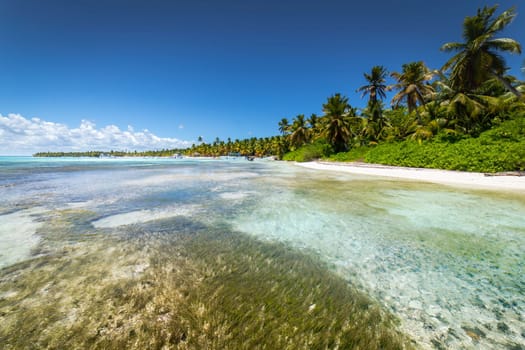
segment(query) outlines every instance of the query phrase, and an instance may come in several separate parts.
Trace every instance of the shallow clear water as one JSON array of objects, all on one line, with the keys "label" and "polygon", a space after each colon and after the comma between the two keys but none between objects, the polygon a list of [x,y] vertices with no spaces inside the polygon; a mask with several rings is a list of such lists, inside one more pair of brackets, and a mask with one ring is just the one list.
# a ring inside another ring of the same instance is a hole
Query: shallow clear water
[{"label": "shallow clear water", "polygon": [[366,292],[401,319],[401,328],[423,348],[523,348],[525,343],[525,250],[525,194],[464,190],[435,185],[314,171],[282,163],[265,162],[146,159],[119,160],[0,158],[0,267],[6,267],[41,254],[49,254],[50,248],[90,239],[73,235],[52,239],[40,230],[42,226],[56,219],[59,213],[69,210],[89,213],[84,231],[112,235],[118,230],[131,230],[139,223],[166,224],[170,219],[190,227],[191,221],[213,226],[228,225],[255,238],[272,242],[283,242],[297,250],[317,256],[350,284]]}]

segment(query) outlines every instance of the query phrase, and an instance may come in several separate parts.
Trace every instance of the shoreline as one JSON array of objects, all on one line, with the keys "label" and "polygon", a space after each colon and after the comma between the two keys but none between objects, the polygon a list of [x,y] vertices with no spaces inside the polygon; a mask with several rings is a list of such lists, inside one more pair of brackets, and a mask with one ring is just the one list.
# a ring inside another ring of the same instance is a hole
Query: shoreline
[{"label": "shoreline", "polygon": [[316,162],[295,163],[295,165],[305,168],[324,171],[331,171],[342,172],[359,175],[366,175],[433,183],[458,187],[480,189],[511,191],[525,194],[525,176],[512,175],[492,176],[482,173],[435,169],[423,168],[412,168],[354,162],[343,163],[322,161],[314,161]]}]

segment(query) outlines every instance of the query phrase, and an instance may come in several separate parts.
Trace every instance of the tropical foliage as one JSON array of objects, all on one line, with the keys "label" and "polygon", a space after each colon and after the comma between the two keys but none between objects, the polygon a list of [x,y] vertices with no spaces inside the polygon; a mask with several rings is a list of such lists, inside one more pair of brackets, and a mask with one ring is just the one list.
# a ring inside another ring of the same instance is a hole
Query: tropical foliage
[{"label": "tropical foliage", "polygon": [[399,92],[392,98],[392,104],[397,107],[401,102],[405,101],[409,113],[415,111],[418,116],[419,124],[421,121],[417,107],[419,103],[422,107],[428,101],[433,91],[433,89],[429,82],[432,78],[432,74],[422,61],[417,61],[402,65],[402,73],[394,72],[390,75],[397,81],[392,87]]},{"label": "tropical foliage", "polygon": [[361,87],[356,91],[363,92],[362,97],[368,94],[369,96],[369,103],[374,103],[378,101],[378,99],[382,99],[386,98],[386,92],[389,88],[386,84],[386,78],[388,73],[385,67],[381,66],[373,66],[370,74],[364,72],[364,76],[367,82],[367,84]]},{"label": "tropical foliage", "polygon": [[318,140],[317,142],[306,145],[298,149],[285,154],[282,160],[291,161],[304,162],[327,157],[333,153],[333,148],[329,144],[322,140]]},{"label": "tropical foliage", "polygon": [[521,98],[521,93],[514,88],[507,79],[503,77],[507,69],[504,59],[498,52],[521,53],[521,45],[516,41],[509,38],[493,38],[496,34],[502,31],[517,16],[513,7],[494,18],[497,7],[486,7],[478,10],[477,15],[465,18],[463,26],[463,43],[457,43],[453,42],[444,44],[440,49],[444,51],[459,51],[444,65],[443,70],[451,69],[450,75],[451,87],[460,93],[473,92],[480,88],[484,83],[492,78],[496,78],[510,91]]},{"label": "tropical foliage", "polygon": [[[266,156],[276,156],[280,158],[290,149],[288,138],[291,135],[288,135],[289,126],[283,129],[283,136],[276,136],[264,138],[254,138],[239,140],[237,139],[233,141],[230,139],[224,141],[217,139],[212,143],[207,143],[203,142],[199,144],[194,144],[190,148],[183,150],[182,154],[190,156],[200,156],[215,157],[232,155],[265,157]],[[301,146],[307,140],[302,140]],[[304,129],[307,129],[305,124]]]},{"label": "tropical foliage", "polygon": [[[391,72],[392,83],[387,86],[388,72],[383,66],[374,66],[369,73],[364,73],[365,84],[357,89],[364,97],[368,96],[367,106],[361,110],[352,107],[347,97],[337,94],[331,96],[323,106],[323,115],[316,118],[316,127],[306,131],[302,122],[300,132],[308,138],[291,137],[297,129],[297,125],[282,130],[283,138],[289,141],[294,151],[284,159],[309,160],[314,155],[322,156],[323,152],[319,151],[319,140],[331,146],[335,153],[328,158],[341,161],[356,160],[400,165],[483,171],[523,170],[523,138],[508,139],[502,136],[507,125],[518,123],[525,118],[525,104],[522,94],[525,89],[525,84],[508,74],[503,53],[521,53],[521,46],[516,40],[496,37],[515,17],[514,8],[495,16],[497,6],[479,9],[476,15],[465,19],[463,26],[463,43],[448,43],[441,46],[443,51],[455,53],[440,70],[431,70],[421,60],[403,64],[400,72]],[[394,91],[390,109],[385,109],[383,102],[389,90]],[[500,136],[495,136],[494,130],[498,130]]]},{"label": "tropical foliage", "polygon": [[239,140],[234,140],[228,139],[224,141],[217,138],[211,143],[207,143],[202,140],[197,144],[193,144],[190,148],[184,149],[167,149],[147,151],[134,151],[130,152],[120,151],[99,151],[77,152],[40,152],[33,155],[39,157],[171,157],[179,155],[215,157],[232,155],[264,157],[273,155],[280,158],[289,148],[286,137],[276,136],[265,138],[254,138]]},{"label": "tropical foliage", "polygon": [[415,167],[436,168],[454,170],[486,172],[499,172],[511,170],[525,171],[525,119],[522,115],[521,118],[507,121],[501,125],[486,132],[477,138],[468,137],[452,143],[442,138],[436,138],[431,141],[426,141],[420,144],[411,140],[395,143],[385,143],[370,149],[362,156],[365,161],[373,163]]}]

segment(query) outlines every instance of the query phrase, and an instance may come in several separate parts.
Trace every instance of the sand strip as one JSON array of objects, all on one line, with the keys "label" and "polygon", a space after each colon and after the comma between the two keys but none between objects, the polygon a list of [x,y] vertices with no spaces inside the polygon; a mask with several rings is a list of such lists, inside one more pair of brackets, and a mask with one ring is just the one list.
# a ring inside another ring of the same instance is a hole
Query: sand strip
[{"label": "sand strip", "polygon": [[388,166],[354,162],[345,163],[339,162],[309,162],[305,163],[296,163],[296,165],[310,169],[334,171],[363,175],[367,175],[411,180],[429,182],[453,186],[475,188],[497,190],[508,190],[516,192],[525,192],[525,176],[514,176],[510,175],[502,176],[488,176],[482,173],[466,172],[433,169],[415,168]]},{"label": "sand strip", "polygon": [[146,209],[112,215],[93,221],[92,224],[95,228],[113,228],[125,225],[135,224],[181,216],[192,216],[200,207],[196,205],[185,205],[187,206],[175,207],[171,207],[158,210],[152,210]]},{"label": "sand strip", "polygon": [[42,208],[33,208],[31,209],[23,210],[8,214],[0,215],[0,268],[13,264],[30,256],[31,249],[39,243],[39,237],[34,233],[41,227],[42,223],[35,220],[35,216],[43,213]]}]

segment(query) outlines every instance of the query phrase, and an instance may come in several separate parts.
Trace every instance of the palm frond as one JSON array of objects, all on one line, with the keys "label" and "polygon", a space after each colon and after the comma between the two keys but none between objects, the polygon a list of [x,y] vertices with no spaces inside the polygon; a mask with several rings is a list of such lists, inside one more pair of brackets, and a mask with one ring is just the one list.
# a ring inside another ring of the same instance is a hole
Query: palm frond
[{"label": "palm frond", "polygon": [[514,7],[510,8],[510,9],[505,11],[495,19],[489,28],[489,31],[495,33],[502,30],[503,29],[509,24],[512,22],[516,15],[516,12]]},{"label": "palm frond", "polygon": [[442,45],[440,49],[442,51],[448,52],[449,51],[454,51],[461,50],[465,48],[465,45],[462,43],[454,42],[450,42]]},{"label": "palm frond", "polygon": [[509,53],[521,54],[521,45],[517,41],[510,38],[498,38],[490,40],[486,45],[497,50],[511,52]]}]

